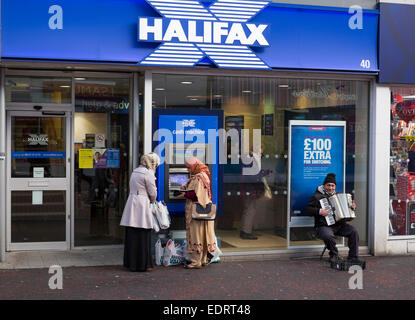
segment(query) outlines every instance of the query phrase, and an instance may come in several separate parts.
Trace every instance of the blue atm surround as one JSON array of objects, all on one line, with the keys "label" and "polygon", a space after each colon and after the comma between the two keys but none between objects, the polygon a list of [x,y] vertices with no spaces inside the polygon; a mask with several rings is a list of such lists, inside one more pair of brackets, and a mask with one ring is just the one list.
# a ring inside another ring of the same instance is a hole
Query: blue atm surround
[{"label": "blue atm surround", "polygon": [[[223,128],[223,110],[180,109],[159,109],[155,108],[153,112],[152,126],[153,130],[153,150],[158,153],[163,159],[165,155],[165,150],[163,144],[168,143],[177,143],[176,135],[173,135],[173,141],[170,141],[166,138],[162,138],[161,141],[154,141],[154,133],[159,129],[167,129],[173,132],[176,128],[176,121],[180,121],[187,120],[187,124],[191,123],[194,127],[188,127],[184,128],[185,131],[198,129],[205,132],[204,142],[208,143],[208,129],[218,130]],[[218,152],[219,142],[217,136],[212,151],[213,157],[217,160],[211,166],[213,202],[217,205],[217,216],[222,215],[223,178],[223,165],[219,164],[219,156]],[[165,170],[165,165],[163,162],[158,168],[156,174],[157,179],[158,197],[158,201],[165,201],[166,199],[164,192],[165,178],[164,174]],[[184,212],[185,202],[170,202],[166,201],[170,213],[176,216],[183,216]],[[193,141],[184,141],[186,144],[198,142],[197,137],[193,137]],[[198,137],[201,139],[202,135]]]}]

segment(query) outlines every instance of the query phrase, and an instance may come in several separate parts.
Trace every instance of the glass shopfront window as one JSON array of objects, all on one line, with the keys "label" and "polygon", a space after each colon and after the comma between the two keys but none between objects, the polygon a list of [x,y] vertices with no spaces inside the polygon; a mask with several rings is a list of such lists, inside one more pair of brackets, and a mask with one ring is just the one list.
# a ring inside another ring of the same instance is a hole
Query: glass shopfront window
[{"label": "glass shopfront window", "polygon": [[11,151],[12,155],[11,168],[11,178],[27,178],[34,177],[35,168],[42,168],[42,177],[51,178],[58,178],[66,176],[66,140],[65,119],[62,117],[46,117],[28,116],[24,117],[11,117],[12,130],[11,135]]},{"label": "glass shopfront window", "polygon": [[129,113],[131,108],[130,87],[130,79],[75,78],[75,109],[74,124],[75,174],[75,246],[85,246],[115,244],[121,244],[124,238],[123,231],[119,224],[128,195],[129,171],[128,165],[129,153]]},{"label": "glass shopfront window", "polygon": [[6,91],[6,102],[33,103],[43,103],[66,104],[71,104],[71,98],[72,86],[70,78],[58,78],[36,77],[26,77],[8,76],[6,79],[6,83],[5,87]]},{"label": "glass shopfront window", "polygon": [[406,235],[415,235],[415,134],[414,130],[415,126],[415,87],[393,87],[391,90],[391,144],[390,155],[391,159],[390,166],[390,196],[389,235],[393,236]]},{"label": "glass shopfront window", "polygon": [[[222,248],[226,251],[235,251],[281,249],[291,246],[322,244],[321,240],[317,239],[313,226],[293,228],[289,229],[290,244],[287,243],[287,230],[288,162],[289,120],[326,120],[346,122],[345,191],[352,194],[357,204],[357,218],[350,222],[359,232],[361,245],[368,245],[368,223],[367,200],[369,82],[363,81],[312,79],[298,79],[173,75],[153,74],[153,108],[223,109],[224,115],[223,129],[250,130],[250,144],[252,149],[253,130],[258,129],[261,133],[261,171],[255,176],[242,175],[244,163],[232,164],[231,159],[224,165],[223,182],[223,214],[216,219],[216,230],[221,239]],[[263,186],[263,177],[270,188],[272,196],[266,197],[255,188]],[[309,190],[311,198],[318,185]],[[176,223],[171,224],[183,227],[183,223]]]}]

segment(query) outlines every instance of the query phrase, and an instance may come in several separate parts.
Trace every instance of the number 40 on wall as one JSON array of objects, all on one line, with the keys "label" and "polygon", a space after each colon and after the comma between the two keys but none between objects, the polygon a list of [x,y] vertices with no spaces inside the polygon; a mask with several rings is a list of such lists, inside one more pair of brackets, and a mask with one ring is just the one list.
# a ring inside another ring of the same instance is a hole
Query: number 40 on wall
[{"label": "number 40 on wall", "polygon": [[370,61],[371,60],[367,60],[363,59],[364,60],[361,60],[360,66],[365,69],[370,69],[371,64]]}]

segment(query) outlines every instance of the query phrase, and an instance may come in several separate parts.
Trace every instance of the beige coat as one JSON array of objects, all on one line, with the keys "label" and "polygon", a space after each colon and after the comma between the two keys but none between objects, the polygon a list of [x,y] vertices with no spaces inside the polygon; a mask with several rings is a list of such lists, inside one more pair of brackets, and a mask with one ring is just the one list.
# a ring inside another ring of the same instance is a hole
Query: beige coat
[{"label": "beige coat", "polygon": [[[190,255],[192,263],[196,265],[205,264],[207,260],[207,253],[215,251],[217,246],[214,228],[214,221],[203,221],[193,220],[191,216],[191,208],[192,200],[187,199],[185,209],[187,244],[187,249]],[[198,175],[205,175],[203,173],[199,173],[199,174],[191,178],[186,186],[186,190],[194,190],[200,204],[204,207],[211,202],[209,194],[211,192],[206,188],[205,188],[201,178]]]},{"label": "beige coat", "polygon": [[150,207],[150,201],[152,202],[156,201],[157,193],[157,188],[155,182],[155,176],[153,171],[142,166],[140,166],[133,171],[130,180],[130,193],[126,203],[120,225],[123,226],[148,229],[152,229],[153,227],[152,211]]}]

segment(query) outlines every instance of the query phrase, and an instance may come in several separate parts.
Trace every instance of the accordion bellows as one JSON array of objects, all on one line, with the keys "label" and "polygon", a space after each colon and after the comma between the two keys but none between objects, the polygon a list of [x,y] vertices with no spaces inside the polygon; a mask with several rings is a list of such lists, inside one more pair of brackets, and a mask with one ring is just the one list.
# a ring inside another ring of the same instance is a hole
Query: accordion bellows
[{"label": "accordion bellows", "polygon": [[342,193],[338,193],[328,198],[324,198],[320,200],[321,207],[328,211],[328,215],[325,217],[328,226],[332,225],[341,220],[350,221],[356,217],[355,212],[351,207],[352,205],[352,198],[351,194]]}]

